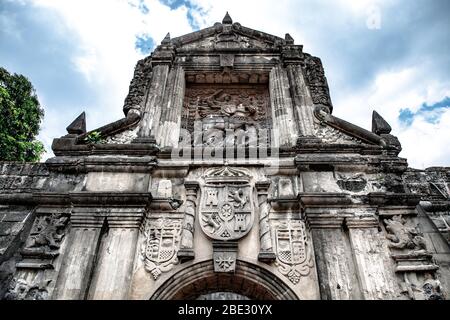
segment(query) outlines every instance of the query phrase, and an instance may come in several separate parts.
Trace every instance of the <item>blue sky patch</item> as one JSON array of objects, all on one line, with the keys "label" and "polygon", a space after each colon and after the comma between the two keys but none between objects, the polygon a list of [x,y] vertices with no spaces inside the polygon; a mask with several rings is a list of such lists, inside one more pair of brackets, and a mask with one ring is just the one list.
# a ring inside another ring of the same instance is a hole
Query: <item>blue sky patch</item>
[{"label": "blue sky patch", "polygon": [[174,10],[178,8],[183,5],[184,5],[189,8],[191,8],[191,6],[190,1],[184,0],[160,0],[161,3],[165,5],[170,7],[173,11]]},{"label": "blue sky patch", "polygon": [[435,124],[440,120],[442,114],[445,110],[450,108],[450,97],[443,98],[443,100],[432,105],[427,105],[425,102],[414,114],[409,108],[401,109],[398,117],[401,123],[407,126],[411,125],[415,117],[420,116],[424,117],[427,122]]},{"label": "blue sky patch", "polygon": [[137,36],[136,37],[135,47],[141,54],[148,55],[152,51],[155,46],[155,42],[153,40],[149,35],[145,34]]}]

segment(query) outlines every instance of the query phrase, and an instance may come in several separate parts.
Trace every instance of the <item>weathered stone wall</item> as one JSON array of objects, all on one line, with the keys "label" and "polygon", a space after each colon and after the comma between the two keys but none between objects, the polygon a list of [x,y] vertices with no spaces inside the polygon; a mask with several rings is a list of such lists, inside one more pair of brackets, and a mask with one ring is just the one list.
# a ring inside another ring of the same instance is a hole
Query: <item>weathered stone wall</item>
[{"label": "weathered stone wall", "polygon": [[410,192],[421,194],[422,198],[421,206],[426,212],[444,238],[450,243],[450,167],[433,167],[423,170],[410,169],[403,174],[403,181]]}]

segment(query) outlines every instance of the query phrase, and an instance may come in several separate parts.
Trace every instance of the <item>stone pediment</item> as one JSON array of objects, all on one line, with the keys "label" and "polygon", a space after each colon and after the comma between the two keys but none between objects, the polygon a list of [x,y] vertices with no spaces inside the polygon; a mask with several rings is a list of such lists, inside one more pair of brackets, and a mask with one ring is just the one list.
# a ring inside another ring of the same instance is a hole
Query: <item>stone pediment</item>
[{"label": "stone pediment", "polygon": [[249,28],[243,26],[238,23],[233,23],[228,14],[221,23],[217,23],[213,26],[188,34],[172,39],[165,39],[165,43],[169,42],[176,47],[178,51],[216,51],[239,50],[264,50],[277,49],[282,45],[293,44],[293,40],[288,34],[285,39]]},{"label": "stone pediment", "polygon": [[178,42],[174,41],[175,44],[179,44],[178,50],[183,51],[201,51],[203,50],[220,51],[248,49],[259,50],[276,49],[278,45],[282,43],[283,39],[279,38],[279,41],[273,41],[257,38],[242,34],[242,32],[232,29],[227,32],[218,32],[213,35],[202,38],[191,42],[183,43],[182,41]]}]

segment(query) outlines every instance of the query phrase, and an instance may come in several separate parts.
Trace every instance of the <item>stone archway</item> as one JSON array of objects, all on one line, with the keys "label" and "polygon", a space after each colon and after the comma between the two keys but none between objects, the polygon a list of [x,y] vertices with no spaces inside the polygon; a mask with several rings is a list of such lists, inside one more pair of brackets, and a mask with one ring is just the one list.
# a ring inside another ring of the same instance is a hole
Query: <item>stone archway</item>
[{"label": "stone archway", "polygon": [[237,261],[236,270],[234,274],[214,272],[214,268],[212,260],[208,260],[190,266],[176,273],[162,284],[150,298],[152,300],[193,300],[203,295],[218,292],[229,292],[256,300],[298,300],[297,295],[279,278],[269,271],[256,265],[240,260]]}]

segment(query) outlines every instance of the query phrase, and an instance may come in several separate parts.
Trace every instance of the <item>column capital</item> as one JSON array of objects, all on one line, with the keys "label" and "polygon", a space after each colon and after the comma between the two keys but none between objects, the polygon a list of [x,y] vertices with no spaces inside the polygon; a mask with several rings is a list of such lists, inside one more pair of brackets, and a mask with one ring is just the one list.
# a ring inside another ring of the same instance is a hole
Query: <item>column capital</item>
[{"label": "column capital", "polygon": [[186,181],[185,180],[184,185],[186,189],[186,190],[190,190],[197,191],[199,188],[199,183],[196,181]]},{"label": "column capital", "polygon": [[262,191],[266,191],[270,188],[271,182],[270,180],[263,180],[255,183],[255,186],[258,192]]}]

